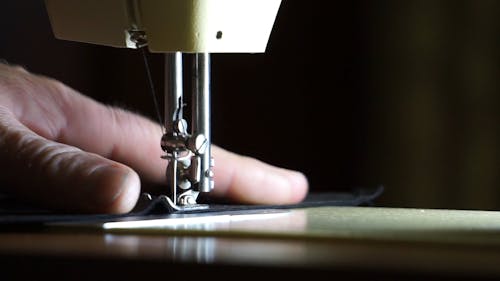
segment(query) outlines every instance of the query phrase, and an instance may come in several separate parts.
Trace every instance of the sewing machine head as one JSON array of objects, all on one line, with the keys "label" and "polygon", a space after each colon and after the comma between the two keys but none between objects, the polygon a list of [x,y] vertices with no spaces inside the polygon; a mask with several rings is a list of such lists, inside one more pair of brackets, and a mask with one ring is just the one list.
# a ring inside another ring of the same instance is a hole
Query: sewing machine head
[{"label": "sewing machine head", "polygon": [[[210,53],[264,53],[280,5],[282,0],[91,0],[45,0],[53,32],[56,38],[115,47],[145,49],[157,53],[165,53],[165,125],[161,146],[165,153],[163,157],[169,161],[166,172],[169,190],[165,198],[175,210],[188,210],[208,207],[196,202],[199,192],[210,192],[214,187],[212,168],[214,164],[211,156],[210,127]],[[192,108],[190,129],[183,115],[183,55],[193,55],[191,96]]]},{"label": "sewing machine head", "polygon": [[196,53],[259,53],[264,52],[280,5],[281,0],[110,0],[103,1],[94,0],[46,0],[46,5],[55,38],[118,47],[137,48],[136,33],[145,33],[148,51],[164,53],[171,52]]}]

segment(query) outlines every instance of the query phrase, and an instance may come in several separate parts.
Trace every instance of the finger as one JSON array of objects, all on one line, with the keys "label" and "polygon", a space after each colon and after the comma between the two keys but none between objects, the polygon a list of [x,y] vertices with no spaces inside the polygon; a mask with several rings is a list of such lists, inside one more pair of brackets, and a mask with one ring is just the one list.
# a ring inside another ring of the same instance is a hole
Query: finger
[{"label": "finger", "polygon": [[215,165],[214,170],[216,186],[213,193],[219,197],[225,197],[237,202],[256,204],[290,204],[299,202],[303,200],[308,191],[308,183],[307,179],[302,173],[273,166],[253,158],[239,155],[225,150],[218,147],[214,147],[214,155]]},{"label": "finger", "polygon": [[140,186],[138,175],[131,169],[122,164],[109,160],[95,154],[85,152],[74,147],[50,141],[32,132],[16,120],[9,110],[0,107],[0,136],[2,149],[0,153],[0,166],[3,172],[1,176],[4,190],[21,198],[47,208],[72,212],[107,213],[122,213],[130,211],[134,206],[138,198]]}]

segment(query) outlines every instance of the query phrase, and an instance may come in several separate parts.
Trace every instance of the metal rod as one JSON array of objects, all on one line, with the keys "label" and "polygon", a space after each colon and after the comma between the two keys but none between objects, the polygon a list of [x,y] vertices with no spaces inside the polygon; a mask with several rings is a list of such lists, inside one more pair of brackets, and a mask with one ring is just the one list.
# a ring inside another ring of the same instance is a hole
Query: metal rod
[{"label": "metal rod", "polygon": [[[177,126],[179,121],[182,119],[183,95],[183,85],[182,62],[182,53],[178,52],[174,53],[169,53],[165,54],[165,130],[165,134],[175,136],[178,132]],[[177,174],[178,166],[177,151],[173,151],[170,157],[166,173],[168,182],[171,190],[170,198],[174,204],[177,204],[177,187],[178,183]]]},{"label": "metal rod", "polygon": [[166,133],[174,133],[176,121],[182,120],[183,96],[183,86],[182,53],[178,52],[170,53],[165,54],[165,125]]},{"label": "metal rod", "polygon": [[206,147],[200,155],[201,175],[198,190],[202,192],[210,192],[213,188],[213,177],[211,167],[211,147],[210,120],[210,55],[207,53],[197,53],[194,55],[193,66],[193,71],[192,112],[192,136],[204,135],[205,141],[204,146]]}]

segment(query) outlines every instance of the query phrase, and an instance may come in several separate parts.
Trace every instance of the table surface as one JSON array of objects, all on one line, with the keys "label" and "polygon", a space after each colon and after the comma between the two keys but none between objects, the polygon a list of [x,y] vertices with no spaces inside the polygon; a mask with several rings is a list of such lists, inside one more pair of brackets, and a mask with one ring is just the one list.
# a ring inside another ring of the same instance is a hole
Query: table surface
[{"label": "table surface", "polygon": [[[235,269],[249,276],[258,272],[282,269],[291,276],[297,272],[328,272],[339,275],[364,277],[383,276],[409,277],[438,276],[442,279],[452,279],[469,277],[476,280],[500,276],[500,212],[488,211],[357,207],[316,207],[312,208],[252,212],[247,213],[187,216],[167,219],[158,218],[140,221],[115,221],[80,224],[62,223],[49,225],[42,229],[14,229],[0,233],[0,264],[12,274],[50,274],[56,269],[58,274],[78,272],[94,272],[104,276],[106,271],[113,276],[130,277],[134,279],[148,272],[152,274],[193,274],[197,273],[220,275],[220,268],[224,268],[225,272]],[[30,271],[22,270],[29,265]]]}]

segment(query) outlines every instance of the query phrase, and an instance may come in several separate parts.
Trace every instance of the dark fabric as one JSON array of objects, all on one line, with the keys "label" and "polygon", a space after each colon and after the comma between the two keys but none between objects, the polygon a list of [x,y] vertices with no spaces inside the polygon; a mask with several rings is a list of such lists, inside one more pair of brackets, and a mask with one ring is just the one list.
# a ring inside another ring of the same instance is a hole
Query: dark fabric
[{"label": "dark fabric", "polygon": [[82,215],[78,214],[68,214],[52,213],[45,210],[38,210],[30,208],[21,208],[10,202],[11,212],[4,205],[0,211],[0,227],[3,229],[15,227],[15,226],[24,227],[42,226],[47,223],[64,222],[109,221],[127,219],[144,219],[155,216],[162,215],[202,214],[221,212],[223,213],[234,212],[249,212],[257,210],[271,210],[301,208],[317,207],[324,206],[370,206],[374,205],[374,201],[383,193],[383,186],[379,186],[374,188],[357,188],[350,191],[342,192],[332,192],[310,193],[303,202],[297,204],[283,205],[254,205],[222,204],[215,202],[211,202],[210,198],[200,198],[200,203],[208,204],[209,208],[200,210],[182,211],[173,210],[164,199],[162,196],[155,197],[142,208],[137,208],[126,214],[113,215],[105,214]]}]

